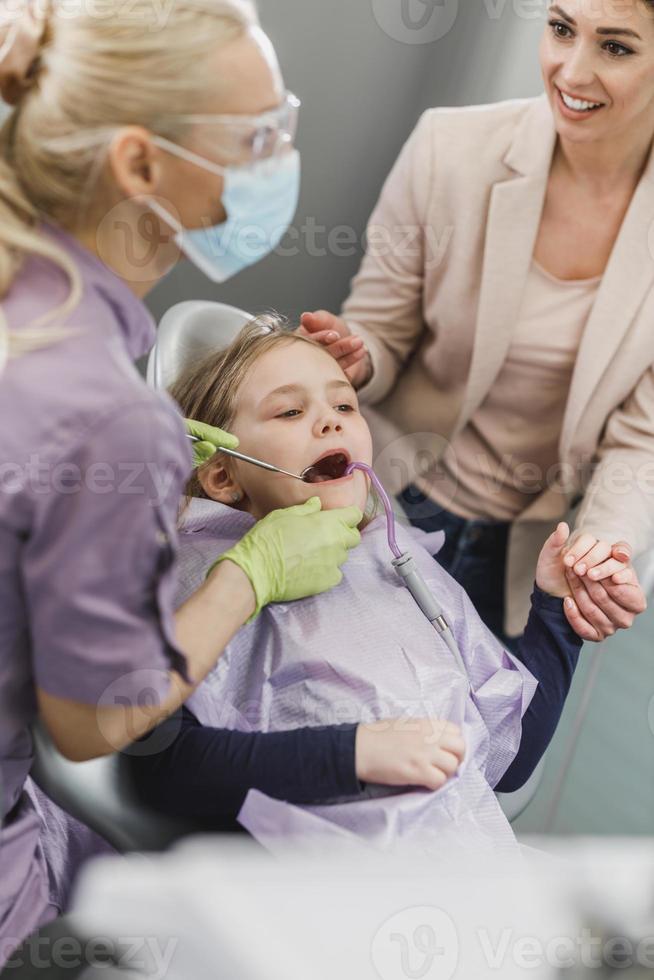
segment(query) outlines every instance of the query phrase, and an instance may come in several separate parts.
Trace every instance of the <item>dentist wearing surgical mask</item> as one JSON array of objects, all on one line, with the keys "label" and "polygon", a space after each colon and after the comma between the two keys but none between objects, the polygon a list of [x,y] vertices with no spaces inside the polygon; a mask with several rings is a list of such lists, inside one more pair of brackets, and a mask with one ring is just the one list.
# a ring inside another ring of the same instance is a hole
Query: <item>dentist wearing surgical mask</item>
[{"label": "dentist wearing surgical mask", "polygon": [[[321,512],[319,499],[268,516],[219,562],[203,587],[175,611],[176,510],[192,464],[185,427],[171,400],[148,389],[131,363],[152,348],[156,330],[141,299],[177,261],[181,251],[219,283],[273,248],[295,214],[301,165],[293,143],[298,101],[284,90],[274,53],[247,0],[175,0],[159,23],[151,0],[106,3],[101,14],[66,9],[56,1],[13,12],[0,29],[0,92],[12,109],[0,133],[0,657],[0,780],[2,791],[0,854],[0,966],[21,938],[62,911],[43,851],[41,817],[26,783],[34,752],[29,728],[39,716],[62,753],[74,760],[90,759],[126,746],[178,708],[212,668],[234,633],[266,603],[312,595],[336,585],[349,550],[359,542],[359,510]],[[325,799],[359,792],[360,779],[399,785],[427,779],[437,747],[414,731],[349,725],[268,735],[226,732],[215,792],[251,785],[290,800]],[[227,433],[190,423],[199,460],[238,442]],[[242,229],[255,224],[262,234],[243,252]]]}]

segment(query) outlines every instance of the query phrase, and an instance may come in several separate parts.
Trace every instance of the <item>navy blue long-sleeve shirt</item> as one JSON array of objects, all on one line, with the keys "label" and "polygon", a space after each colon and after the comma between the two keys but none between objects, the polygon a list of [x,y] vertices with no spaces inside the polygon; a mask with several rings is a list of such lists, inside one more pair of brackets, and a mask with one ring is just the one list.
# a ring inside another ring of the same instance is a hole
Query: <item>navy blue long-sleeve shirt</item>
[{"label": "navy blue long-sleeve shirt", "polygon": [[[202,726],[189,709],[185,708],[158,728],[156,743],[165,747],[154,753],[126,756],[136,789],[144,801],[164,813],[208,822],[219,828],[234,829],[236,816],[250,787],[295,804],[316,803],[361,792],[355,766],[355,724],[272,733],[245,733]],[[504,793],[516,790],[525,783],[544,754],[557,726],[572,680],[582,642],[567,623],[561,600],[548,595],[535,586],[529,619],[517,655],[538,681],[538,688],[523,718],[521,743],[517,756],[495,789]]]},{"label": "navy blue long-sleeve shirt", "polygon": [[526,629],[520,641],[516,655],[538,681],[538,687],[522,720],[522,734],[519,750],[514,760],[495,788],[499,792],[513,792],[525,784],[538,764],[549,744],[558,725],[571,684],[583,641],[570,626],[563,611],[563,600],[545,593],[535,584],[531,599],[531,609]]}]

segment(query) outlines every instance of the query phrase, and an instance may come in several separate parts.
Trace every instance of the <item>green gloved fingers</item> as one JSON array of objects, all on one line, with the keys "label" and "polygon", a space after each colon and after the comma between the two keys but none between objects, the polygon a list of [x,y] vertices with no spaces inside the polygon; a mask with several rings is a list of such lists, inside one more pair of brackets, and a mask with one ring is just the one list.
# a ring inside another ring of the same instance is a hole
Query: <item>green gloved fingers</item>
[{"label": "green gloved fingers", "polygon": [[251,619],[255,618],[263,607],[271,602],[289,601],[328,591],[343,579],[340,567],[347,559],[349,550],[360,544],[360,534],[356,527],[364,517],[358,507],[321,511],[321,498],[313,497],[303,504],[273,511],[260,521],[233,547],[219,558],[217,563],[224,560],[230,560],[239,565],[251,581],[256,598],[256,609]]},{"label": "green gloved fingers", "polygon": [[236,449],[239,444],[238,438],[217,427],[185,418],[186,429],[188,434],[200,440],[192,443],[194,469],[202,465],[212,458],[218,448]]}]

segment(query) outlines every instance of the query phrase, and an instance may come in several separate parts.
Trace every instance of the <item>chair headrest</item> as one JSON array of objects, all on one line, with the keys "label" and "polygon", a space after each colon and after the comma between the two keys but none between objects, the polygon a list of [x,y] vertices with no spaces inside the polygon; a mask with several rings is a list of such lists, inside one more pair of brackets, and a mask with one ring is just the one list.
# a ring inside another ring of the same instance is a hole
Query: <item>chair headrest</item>
[{"label": "chair headrest", "polygon": [[208,301],[185,301],[170,308],[161,319],[158,330],[156,343],[149,356],[147,368],[147,382],[156,389],[167,389],[186,368],[200,360],[209,353],[226,347],[235,337],[244,325],[253,318],[251,314],[232,306]]}]

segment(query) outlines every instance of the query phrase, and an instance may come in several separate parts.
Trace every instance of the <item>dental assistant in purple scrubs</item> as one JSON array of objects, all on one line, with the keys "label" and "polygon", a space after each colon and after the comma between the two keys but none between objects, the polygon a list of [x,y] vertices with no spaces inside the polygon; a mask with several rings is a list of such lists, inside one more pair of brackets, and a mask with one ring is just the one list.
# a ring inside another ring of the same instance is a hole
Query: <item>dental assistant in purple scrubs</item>
[{"label": "dental assistant in purple scrubs", "polygon": [[[349,550],[359,542],[359,510],[321,511],[319,499],[270,515],[219,562],[204,584],[179,610],[174,611],[177,507],[192,464],[185,426],[172,401],[148,389],[132,364],[152,348],[156,329],[141,299],[184,253],[217,282],[271,251],[292,219],[299,191],[299,157],[292,145],[299,102],[284,89],[274,52],[248,0],[177,0],[155,24],[156,6],[148,0],[104,4],[102,17],[81,7],[72,12],[57,0],[48,7],[26,6],[0,23],[0,94],[12,109],[0,133],[0,815],[0,966],[24,937],[63,911],[44,845],[42,819],[28,786],[33,750],[30,727],[39,716],[63,755],[81,761],[123,748],[175,711],[210,670],[235,632],[266,603],[315,594],[336,585]],[[359,780],[405,785],[410,759],[430,771],[434,748],[425,738],[390,725],[382,733],[364,725],[346,725],[229,739],[216,783],[248,779],[250,771],[281,774],[284,797],[325,799],[358,792]],[[238,441],[225,432],[201,429],[200,457]],[[261,233],[258,246],[238,233],[255,222]]]}]

